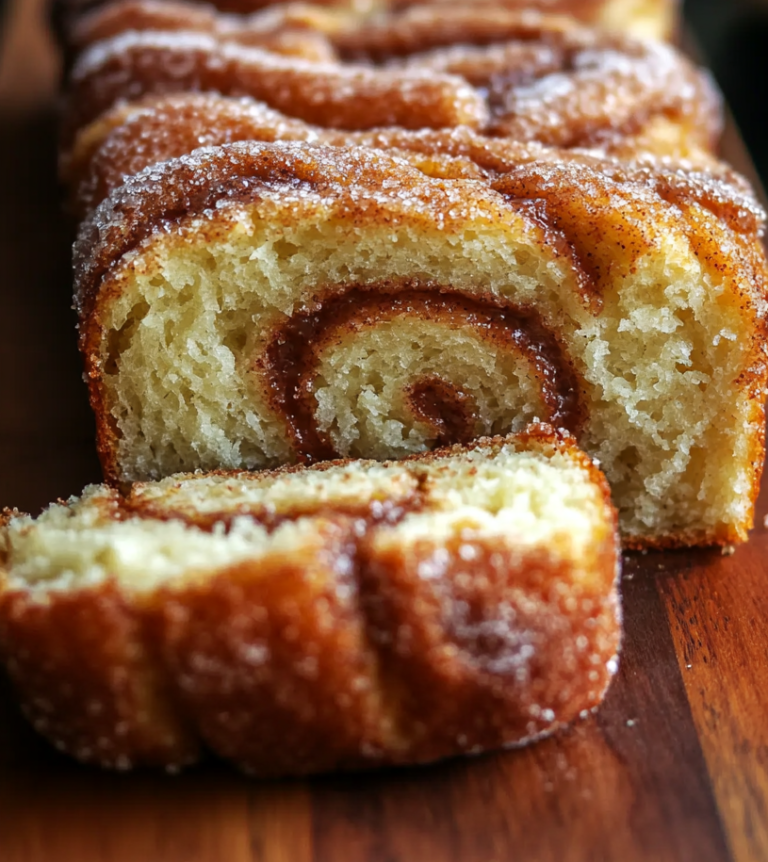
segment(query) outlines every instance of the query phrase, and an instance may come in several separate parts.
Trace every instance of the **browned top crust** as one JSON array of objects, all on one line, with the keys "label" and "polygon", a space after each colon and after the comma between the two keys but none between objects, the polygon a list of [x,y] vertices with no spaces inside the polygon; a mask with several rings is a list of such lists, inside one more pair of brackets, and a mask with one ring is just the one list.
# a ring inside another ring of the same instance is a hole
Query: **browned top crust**
[{"label": "browned top crust", "polygon": [[[369,132],[340,132],[304,123],[247,98],[235,99],[212,94],[183,93],[166,96],[153,96],[125,105],[116,106],[82,131],[71,150],[61,155],[61,178],[71,187],[73,212],[81,216],[89,212],[127,177],[139,172],[147,166],[189,153],[202,146],[213,146],[240,141],[304,141],[332,146],[364,146],[396,152],[433,176],[479,178],[507,172],[514,166],[528,162],[569,160],[594,165],[601,163],[595,152],[547,147],[535,142],[521,142],[506,138],[492,138],[465,127],[447,130],[419,131],[392,129]],[[738,188],[747,188],[743,180],[710,156],[701,161],[709,173]],[[620,158],[631,157],[635,151],[635,140],[620,138],[607,151]]]},{"label": "browned top crust", "polygon": [[185,155],[200,147],[243,141],[285,142],[300,141],[337,147],[359,146],[391,151],[409,159],[431,175],[449,177],[486,178],[523,162],[568,159],[595,161],[594,153],[572,151],[567,154],[556,148],[481,135],[466,127],[444,130],[411,131],[396,128],[369,132],[341,132],[311,125],[285,115],[249,98],[234,99],[213,94],[182,93],[168,96],[151,96],[137,102],[115,107],[85,129],[70,152],[61,156],[61,176],[73,192],[73,208],[79,216],[88,213],[128,177],[155,163]]},{"label": "browned top crust", "polygon": [[[502,176],[488,178],[484,195],[477,181],[433,179],[405,162],[376,150],[334,148],[289,143],[277,144],[239,143],[206,149],[150,167],[125,181],[83,224],[75,248],[76,300],[82,322],[89,318],[103,277],[121,257],[155,232],[174,230],[185,222],[224,204],[258,200],[262,194],[278,194],[281,188],[293,195],[320,195],[335,200],[349,213],[364,206],[358,191],[378,192],[385,186],[416,211],[422,211],[431,219],[441,217],[451,224],[451,209],[461,201],[469,209],[479,197],[489,195],[501,212],[511,204],[520,213],[519,201],[547,201],[547,210],[529,211],[537,224],[555,219],[548,229],[566,237],[576,266],[583,247],[582,268],[591,256],[591,234],[610,213],[621,212],[623,223],[630,224],[630,213],[645,223],[654,224],[654,211],[676,210],[684,234],[692,235],[703,259],[716,270],[742,270],[742,289],[752,305],[764,307],[765,264],[757,240],[762,234],[765,215],[744,181],[724,170],[720,175],[693,170],[663,161],[624,163],[609,159],[578,157],[544,161],[523,158],[507,165]],[[696,234],[696,224],[687,220],[693,204],[711,213],[729,238]],[[640,254],[645,246],[633,247],[627,234],[626,255]],[[467,142],[460,132],[452,139],[458,152]],[[583,207],[589,207],[591,219],[585,222]]]},{"label": "browned top crust", "polygon": [[234,24],[228,19],[194,16],[195,33],[177,31],[178,21],[162,31],[127,32],[97,43],[83,53],[73,70],[64,140],[69,143],[76,131],[116,103],[148,95],[184,91],[214,91],[226,95],[250,95],[291,116],[331,128],[358,130],[395,125],[405,128],[443,128],[467,124],[487,134],[568,147],[600,145],[637,132],[648,123],[663,118],[682,127],[692,147],[711,148],[719,129],[719,102],[708,79],[671,48],[586,29],[565,18],[487,7],[471,9],[425,6],[365,23],[353,16],[337,27],[305,20],[307,34],[315,25],[342,56],[339,62],[328,64],[288,59],[233,41]]},{"label": "browned top crust", "polygon": [[427,127],[438,128],[464,124],[476,127],[486,121],[486,106],[478,93],[458,76],[416,70],[378,69],[361,65],[315,63],[221,41],[206,34],[128,33],[94,46],[81,57],[73,72],[63,132],[64,142],[70,141],[75,131],[120,100],[136,98],[146,94],[180,91],[213,91],[234,95],[252,95],[287,113],[316,124],[343,129],[364,129],[378,126]]}]

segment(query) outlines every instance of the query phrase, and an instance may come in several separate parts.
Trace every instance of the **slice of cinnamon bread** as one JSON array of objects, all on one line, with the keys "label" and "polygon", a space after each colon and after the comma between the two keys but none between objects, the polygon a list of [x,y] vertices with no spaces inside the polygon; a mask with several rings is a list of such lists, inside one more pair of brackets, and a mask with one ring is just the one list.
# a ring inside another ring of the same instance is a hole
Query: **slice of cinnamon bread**
[{"label": "slice of cinnamon bread", "polygon": [[538,425],[519,437],[489,439],[396,462],[341,462],[262,473],[187,474],[133,486],[125,498],[107,486],[91,486],[80,498],[53,505],[37,519],[9,513],[1,530],[0,651],[34,726],[63,750],[86,762],[121,768],[137,765],[182,766],[208,748],[252,773],[268,775],[420,762],[525,742],[552,731],[599,703],[616,668],[620,631],[616,521],[604,478],[571,439]]},{"label": "slice of cinnamon bread", "polygon": [[377,149],[284,144],[239,143],[206,149],[147,168],[114,190],[83,225],[75,252],[81,335],[104,468],[111,480],[134,481],[192,469],[255,468],[338,457],[397,458],[439,445],[522,429],[535,418],[570,430],[606,471],[628,545],[665,546],[742,541],[750,527],[763,457],[763,402],[766,383],[763,215],[743,181],[723,168],[711,173],[664,161],[623,162],[563,152],[538,159],[524,152],[471,174],[472,161],[442,154],[439,147],[411,161]]}]

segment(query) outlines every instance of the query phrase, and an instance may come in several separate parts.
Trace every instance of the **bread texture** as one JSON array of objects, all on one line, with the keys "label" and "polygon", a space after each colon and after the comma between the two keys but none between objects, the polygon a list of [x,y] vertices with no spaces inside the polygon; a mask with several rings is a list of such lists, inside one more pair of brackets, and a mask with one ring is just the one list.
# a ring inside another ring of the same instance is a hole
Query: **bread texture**
[{"label": "bread texture", "polygon": [[516,437],[488,439],[392,463],[346,461],[263,473],[188,474],[133,486],[125,497],[108,486],[90,486],[81,497],[53,505],[36,519],[9,512],[0,531],[0,641],[8,672],[35,727],[63,750],[85,762],[122,769],[146,764],[178,769],[208,749],[256,775],[281,775],[419,762],[528,742],[559,727],[598,705],[617,666],[620,625],[616,520],[605,479],[568,437],[539,425]]},{"label": "bread texture", "polygon": [[520,430],[536,418],[571,430],[587,452],[599,459],[613,489],[625,541],[634,547],[742,542],[751,524],[763,457],[763,394],[765,387],[765,259],[759,240],[764,216],[742,181],[724,170],[719,176],[661,162],[623,163],[584,155],[510,163],[485,177],[465,178],[466,162],[432,155],[419,167],[384,151],[291,144],[239,143],[206,149],[148,168],[116,189],[83,226],[75,251],[81,337],[104,470],[112,481],[134,481],[191,469],[252,468],[337,457],[393,458],[482,435]]},{"label": "bread texture", "polygon": [[[90,29],[95,41],[79,55],[70,77],[63,140],[67,150],[82,129],[112,107],[147,96],[186,92],[214,92],[227,96],[250,96],[289,116],[323,127],[345,131],[361,131],[387,126],[415,129],[468,126],[486,135],[564,147],[612,147],[626,139],[636,139],[642,150],[684,157],[711,149],[720,129],[720,101],[707,76],[669,46],[586,28],[567,17],[481,5],[476,7],[420,5],[371,19],[335,12],[266,14],[239,20],[211,12],[187,15],[179,5],[155,2],[152,13],[117,15]],[[284,37],[296,56],[275,53]],[[335,58],[319,62],[324,50]]]}]

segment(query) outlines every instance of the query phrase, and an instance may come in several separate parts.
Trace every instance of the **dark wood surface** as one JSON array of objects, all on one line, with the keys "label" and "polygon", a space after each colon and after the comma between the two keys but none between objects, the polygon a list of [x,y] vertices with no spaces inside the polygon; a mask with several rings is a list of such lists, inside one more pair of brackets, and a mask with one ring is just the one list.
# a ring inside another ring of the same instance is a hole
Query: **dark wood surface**
[{"label": "dark wood surface", "polygon": [[[625,566],[626,635],[620,672],[600,713],[556,737],[527,749],[419,769],[260,784],[214,762],[175,777],[145,773],[115,775],[81,767],[56,754],[25,725],[0,681],[0,862],[352,862],[549,862],[673,862],[752,862],[768,858],[768,534],[763,522],[768,504],[764,493],[752,541],[730,557],[704,551],[631,556]],[[37,2],[25,0],[8,11],[0,68],[0,503],[36,512],[51,499],[76,492],[99,477],[70,311],[68,229],[58,213],[55,174],[54,54],[46,38]],[[725,155],[745,169],[737,135],[729,131]]]}]

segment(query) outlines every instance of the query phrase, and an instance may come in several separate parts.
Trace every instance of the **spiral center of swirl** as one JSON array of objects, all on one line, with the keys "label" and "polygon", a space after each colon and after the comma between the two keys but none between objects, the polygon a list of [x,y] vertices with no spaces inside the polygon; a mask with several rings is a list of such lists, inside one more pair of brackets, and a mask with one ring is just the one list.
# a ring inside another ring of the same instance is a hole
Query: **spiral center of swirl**
[{"label": "spiral center of swirl", "polygon": [[437,375],[427,375],[407,387],[407,399],[414,415],[437,431],[436,442],[440,445],[470,442],[474,436],[476,406],[471,396],[453,383]]},{"label": "spiral center of swirl", "polygon": [[[315,389],[318,365],[323,352],[335,349],[359,333],[405,317],[445,327],[447,331],[469,331],[473,337],[498,351],[519,356],[535,381],[547,415],[538,418],[576,432],[582,419],[578,379],[558,337],[543,324],[538,313],[532,308],[514,305],[490,294],[473,296],[448,287],[386,281],[352,286],[342,293],[327,293],[312,310],[295,313],[275,331],[265,351],[255,361],[253,367],[275,411],[284,418],[297,458],[306,463],[340,456],[329,436],[318,428]],[[426,372],[404,385],[404,400],[414,420],[430,427],[429,438],[437,445],[466,442],[478,436],[478,411],[473,396],[458,382],[438,374]],[[383,357],[394,365],[397,357]],[[494,429],[503,434],[510,429]]]}]

